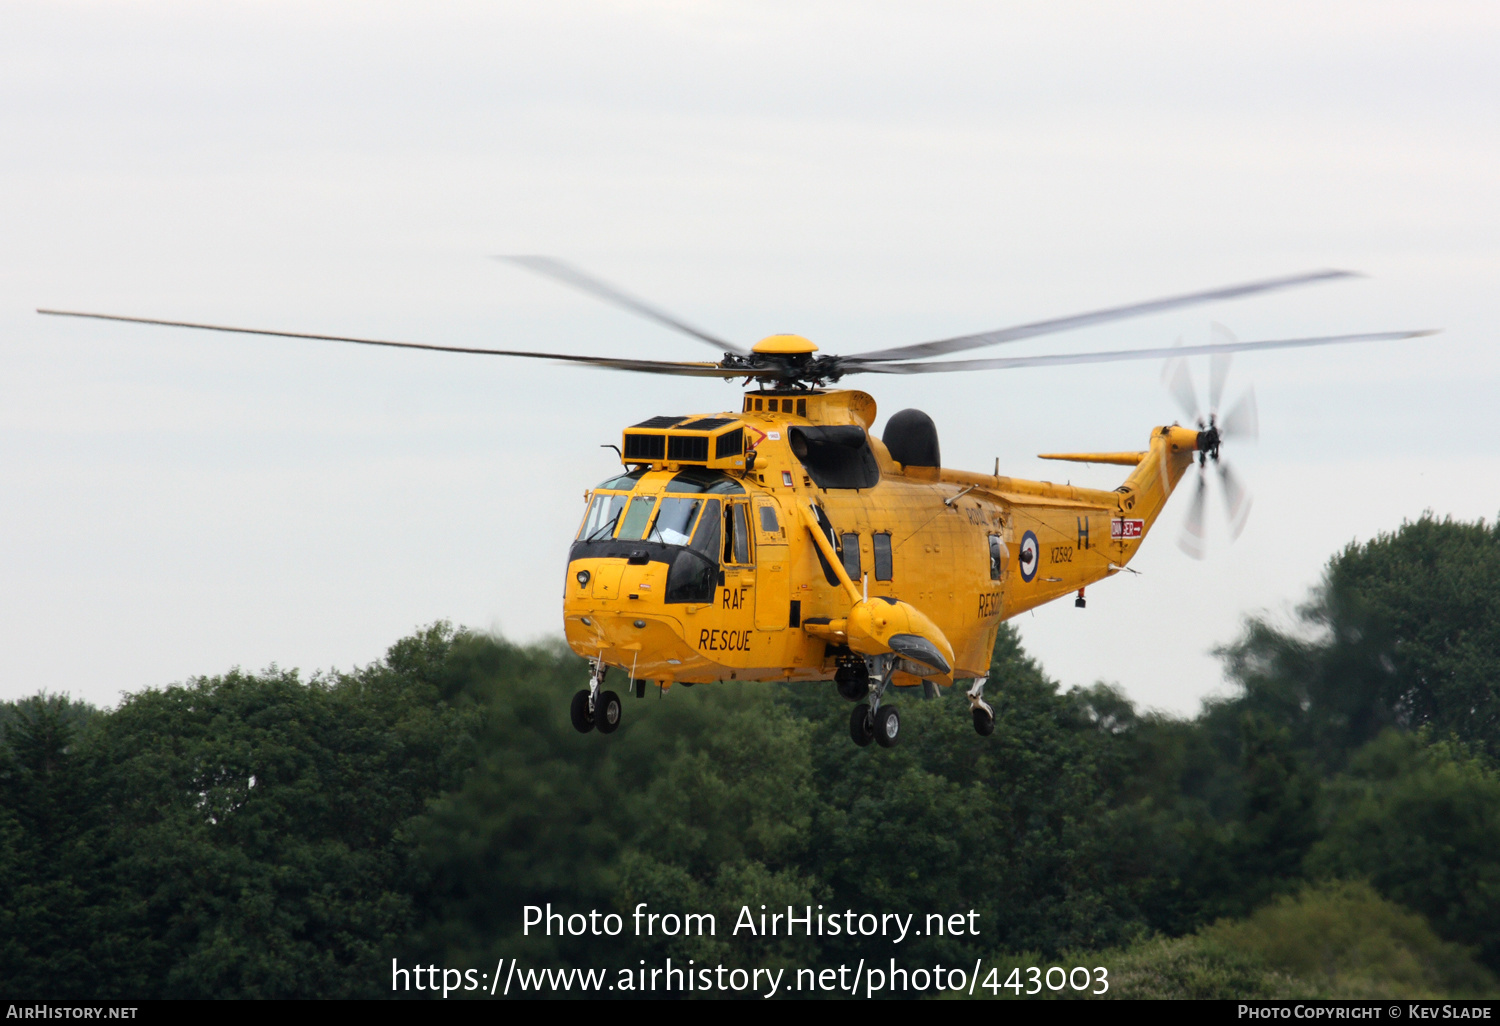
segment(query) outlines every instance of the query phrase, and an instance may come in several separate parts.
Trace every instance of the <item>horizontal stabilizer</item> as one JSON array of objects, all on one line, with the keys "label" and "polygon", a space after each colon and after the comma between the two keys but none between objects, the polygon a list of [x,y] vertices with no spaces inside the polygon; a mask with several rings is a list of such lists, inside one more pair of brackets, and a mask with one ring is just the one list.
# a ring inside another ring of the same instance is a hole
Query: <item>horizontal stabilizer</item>
[{"label": "horizontal stabilizer", "polygon": [[1134,452],[1069,453],[1039,454],[1039,458],[1053,460],[1133,466],[1139,465],[1147,456],[1149,452]]}]

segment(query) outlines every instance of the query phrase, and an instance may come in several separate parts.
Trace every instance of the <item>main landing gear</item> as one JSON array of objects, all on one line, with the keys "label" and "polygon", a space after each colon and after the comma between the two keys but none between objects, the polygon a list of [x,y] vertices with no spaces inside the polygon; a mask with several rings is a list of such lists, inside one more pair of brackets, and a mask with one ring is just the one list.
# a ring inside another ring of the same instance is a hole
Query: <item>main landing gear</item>
[{"label": "main landing gear", "polygon": [[[880,700],[889,682],[894,662],[894,655],[869,656],[864,660],[866,669],[868,704],[858,704],[852,711],[850,722],[850,735],[855,744],[861,747],[867,746],[873,739],[885,748],[895,747],[899,743],[900,717],[896,706],[881,706]],[[839,680],[839,691],[848,697],[843,681]]]},{"label": "main landing gear", "polygon": [[581,733],[586,733],[597,728],[601,734],[613,733],[618,727],[621,719],[622,705],[620,698],[615,692],[601,689],[608,669],[600,659],[593,662],[588,688],[574,694],[570,708],[571,724]]},{"label": "main landing gear", "polygon": [[984,687],[987,681],[987,676],[982,676],[974,679],[971,686],[966,695],[970,702],[974,726],[977,733],[982,736],[989,736],[994,733],[995,725],[993,710],[982,696]]}]

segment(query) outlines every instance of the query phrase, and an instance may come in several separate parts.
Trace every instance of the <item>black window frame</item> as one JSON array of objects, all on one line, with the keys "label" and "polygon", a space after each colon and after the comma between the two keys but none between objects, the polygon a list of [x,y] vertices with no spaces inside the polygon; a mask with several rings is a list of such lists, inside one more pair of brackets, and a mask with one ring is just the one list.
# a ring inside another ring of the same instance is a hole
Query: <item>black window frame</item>
[{"label": "black window frame", "polygon": [[893,551],[891,543],[891,535],[889,531],[872,533],[873,563],[873,568],[876,581],[893,581]]},{"label": "black window frame", "polygon": [[858,582],[862,576],[860,545],[860,535],[856,532],[840,534],[841,548],[840,553],[844,568],[851,581]]}]

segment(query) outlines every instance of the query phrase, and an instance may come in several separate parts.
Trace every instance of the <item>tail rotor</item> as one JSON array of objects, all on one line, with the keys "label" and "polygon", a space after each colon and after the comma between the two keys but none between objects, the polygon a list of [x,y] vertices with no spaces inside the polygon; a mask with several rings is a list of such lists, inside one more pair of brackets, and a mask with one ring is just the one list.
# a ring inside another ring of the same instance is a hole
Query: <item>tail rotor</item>
[{"label": "tail rotor", "polygon": [[[1228,352],[1214,352],[1210,360],[1207,416],[1202,414],[1186,357],[1170,360],[1163,370],[1163,378],[1168,390],[1198,430],[1197,481],[1178,546],[1191,557],[1202,560],[1207,554],[1206,506],[1210,463],[1217,473],[1223,495],[1231,540],[1237,539],[1244,529],[1253,501],[1249,490],[1221,454],[1221,447],[1225,441],[1255,441],[1258,437],[1258,413],[1252,385],[1221,417],[1220,411],[1232,358]],[[1237,341],[1228,328],[1216,323],[1211,326],[1214,344],[1232,344]]]}]

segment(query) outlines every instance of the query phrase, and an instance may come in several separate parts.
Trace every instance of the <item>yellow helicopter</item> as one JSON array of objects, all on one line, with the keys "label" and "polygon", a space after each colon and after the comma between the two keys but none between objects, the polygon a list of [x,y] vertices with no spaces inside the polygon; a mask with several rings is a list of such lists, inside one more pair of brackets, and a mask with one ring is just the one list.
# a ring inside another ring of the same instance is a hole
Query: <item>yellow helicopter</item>
[{"label": "yellow helicopter", "polygon": [[[714,362],[660,361],[437,345],[46,309],[41,314],[416,349],[548,359],[639,372],[754,382],[735,412],[656,416],[624,429],[619,447],[622,472],[587,492],[582,522],[569,552],[563,599],[564,632],[570,648],[590,661],[589,685],[572,696],[571,719],[580,732],[612,733],[622,721],[622,699],[604,686],[611,669],[623,673],[637,698],[651,681],[662,688],[720,681],[832,681],[852,703],[850,733],[856,745],[895,746],[900,738],[900,710],[885,699],[889,688],[920,687],[926,696],[964,679],[975,728],[983,736],[994,732],[994,714],[983,695],[991,652],[1002,620],[1071,593],[1082,608],[1087,586],[1126,569],[1182,478],[1198,465],[1183,547],[1200,556],[1209,464],[1221,478],[1235,534],[1249,509],[1248,493],[1220,456],[1222,443],[1258,433],[1253,391],[1219,415],[1231,352],[1405,339],[1433,332],[1402,331],[1257,341],[1237,341],[1224,330],[1207,345],[953,361],[933,357],[1194,305],[1353,276],[1351,272],[1324,270],[1203,291],[971,335],[845,356],[825,355],[801,335],[771,335],[746,351],[559,261],[543,257],[504,258],[708,343],[724,354]],[[1157,426],[1138,451],[1043,454],[1043,458],[1131,467],[1118,488],[1102,490],[1005,477],[943,467],[936,428],[926,413],[904,409],[875,437],[876,400],[861,391],[825,387],[855,373],[912,374],[1162,358],[1171,360],[1170,387],[1193,426]],[[1185,357],[1210,355],[1209,413],[1200,413]]]}]

